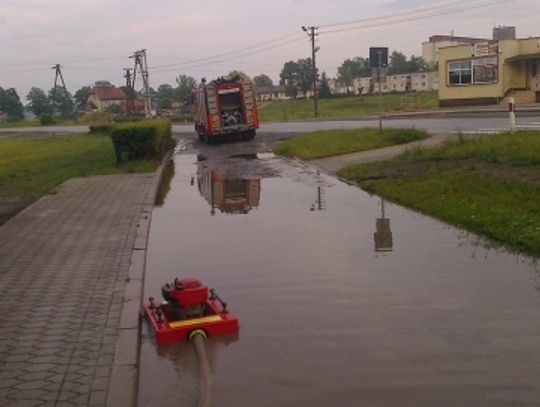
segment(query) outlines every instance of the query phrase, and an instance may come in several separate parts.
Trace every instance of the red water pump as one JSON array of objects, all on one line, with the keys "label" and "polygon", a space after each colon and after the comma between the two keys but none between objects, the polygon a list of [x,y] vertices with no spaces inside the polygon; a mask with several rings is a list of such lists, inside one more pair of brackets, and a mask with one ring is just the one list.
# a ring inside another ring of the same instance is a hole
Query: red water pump
[{"label": "red water pump", "polygon": [[152,297],[143,305],[145,312],[150,321],[155,332],[157,344],[162,344],[171,342],[191,339],[195,333],[205,336],[209,336],[238,333],[239,329],[238,319],[227,310],[227,304],[216,294],[215,290],[210,289],[199,280],[190,278],[184,279],[175,279],[172,284],[166,283],[162,288],[163,301],[157,305]]}]

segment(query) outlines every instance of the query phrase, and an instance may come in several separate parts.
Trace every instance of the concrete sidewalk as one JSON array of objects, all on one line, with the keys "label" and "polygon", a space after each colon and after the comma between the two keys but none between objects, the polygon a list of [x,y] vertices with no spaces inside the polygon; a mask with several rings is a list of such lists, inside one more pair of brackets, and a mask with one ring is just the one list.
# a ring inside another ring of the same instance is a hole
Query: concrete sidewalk
[{"label": "concrete sidewalk", "polygon": [[[428,138],[423,140],[371,150],[329,157],[320,159],[310,160],[309,163],[318,167],[323,171],[329,174],[334,175],[341,169],[349,165],[371,162],[388,160],[395,157],[409,149],[417,147],[429,147],[439,145],[452,138],[456,138],[456,134],[435,134]],[[467,135],[466,138],[474,137],[476,135]]]},{"label": "concrete sidewalk", "polygon": [[[134,289],[128,282],[134,248],[145,249],[153,201],[158,182],[155,174],[131,174],[74,179],[63,184],[55,194],[46,196],[0,227],[0,326],[0,406],[83,406],[128,405],[133,402],[137,377],[138,337],[138,313],[144,266],[145,252],[137,257],[138,280]],[[134,300],[126,314],[126,299],[131,289]]]}]

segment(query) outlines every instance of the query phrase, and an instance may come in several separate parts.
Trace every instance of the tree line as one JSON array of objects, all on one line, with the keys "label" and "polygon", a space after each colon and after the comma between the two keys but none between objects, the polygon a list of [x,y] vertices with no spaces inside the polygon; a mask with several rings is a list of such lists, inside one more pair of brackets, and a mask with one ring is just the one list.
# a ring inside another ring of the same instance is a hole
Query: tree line
[{"label": "tree line", "polygon": [[[32,87],[26,96],[27,107],[35,116],[54,115],[64,118],[71,118],[78,112],[83,111],[91,90],[91,86],[83,86],[72,95],[69,91],[59,87],[51,89],[47,92],[37,87]],[[305,97],[312,88],[313,80],[313,67],[311,58],[302,58],[295,61],[286,61],[280,73],[279,84],[283,85],[287,96],[295,98],[300,95]],[[175,77],[175,86],[168,84],[160,84],[156,90],[150,87],[150,97],[154,105],[161,109],[170,109],[174,103],[179,104],[183,113],[188,113],[184,102],[198,82],[191,76],[182,74]],[[344,60],[338,68],[336,80],[346,88],[349,94],[355,78],[371,76],[371,71],[368,58],[359,57]],[[435,65],[430,67],[421,57],[412,56],[408,58],[402,53],[398,51],[393,51],[389,59],[388,74],[411,73],[436,69]],[[9,120],[21,120],[24,116],[24,107],[19,96],[14,88],[0,88],[0,109]],[[319,84],[319,96],[323,98],[332,96],[326,73],[322,71],[321,75],[317,72],[317,80]],[[272,80],[267,74],[261,74],[253,77],[253,81],[258,88],[274,86]],[[121,87],[128,98],[136,98],[142,96],[129,87]],[[236,76],[250,79],[243,71],[235,70],[228,74],[232,77]],[[114,105],[108,108],[113,113],[122,113],[116,110],[121,108]],[[108,81],[98,81],[95,85],[112,86]]]}]

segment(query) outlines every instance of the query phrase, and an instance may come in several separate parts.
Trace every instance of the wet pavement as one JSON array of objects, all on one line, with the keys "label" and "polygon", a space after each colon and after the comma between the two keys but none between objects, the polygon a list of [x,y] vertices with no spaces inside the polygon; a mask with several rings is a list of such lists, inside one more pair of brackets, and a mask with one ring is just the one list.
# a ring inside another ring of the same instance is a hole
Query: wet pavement
[{"label": "wet pavement", "polygon": [[[239,318],[241,327],[238,337],[209,338],[207,347],[212,369],[215,406],[531,406],[540,405],[540,277],[536,260],[511,252],[448,225],[390,203],[318,172],[314,167],[277,158],[268,152],[263,136],[256,141],[204,146],[189,139],[182,141],[173,166],[168,168],[170,185],[163,187],[160,204],[153,212],[145,284],[145,296],[159,296],[161,285],[178,277],[196,277],[215,289]],[[147,323],[143,325],[138,406],[196,406],[198,389],[198,363],[194,349],[188,342],[156,347]]]},{"label": "wet pavement", "polygon": [[0,406],[94,406],[121,405],[107,402],[121,385],[123,395],[114,399],[134,399],[135,383],[132,379],[136,361],[124,363],[128,355],[135,359],[137,346],[127,347],[125,339],[130,331],[136,339],[138,331],[136,320],[138,307],[134,307],[135,324],[131,330],[123,326],[126,303],[125,289],[134,283],[130,283],[133,246],[139,239],[139,225],[146,197],[154,183],[152,174],[124,174],[73,179],[64,183],[53,194],[45,196],[19,213],[0,228],[0,334]]},{"label": "wet pavement", "polygon": [[[460,132],[506,130],[510,122],[506,114],[495,116],[469,115],[465,114],[460,117],[420,117],[398,118],[384,118],[383,127],[397,128],[401,127],[422,129],[434,133],[451,133]],[[377,118],[359,118],[357,119],[335,119],[307,120],[276,122],[262,122],[258,135],[263,137],[270,133],[294,133],[332,129],[348,129],[372,127],[377,128],[379,123]],[[9,128],[0,128],[0,139],[24,136],[26,132],[35,135],[42,133],[55,133],[59,134],[70,133],[88,133],[88,125],[73,125],[71,126],[52,126]],[[540,117],[539,113],[528,114],[518,113],[517,125],[536,129],[540,129]],[[173,126],[173,132],[193,135],[193,124],[188,123],[182,124],[176,122]]]}]

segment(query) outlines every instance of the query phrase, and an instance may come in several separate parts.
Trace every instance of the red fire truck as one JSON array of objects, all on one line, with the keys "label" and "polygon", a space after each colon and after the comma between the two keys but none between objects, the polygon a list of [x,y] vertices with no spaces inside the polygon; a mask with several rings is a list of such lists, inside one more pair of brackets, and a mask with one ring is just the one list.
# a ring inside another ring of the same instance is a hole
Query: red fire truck
[{"label": "red fire truck", "polygon": [[254,139],[259,123],[254,87],[251,81],[238,78],[221,77],[209,83],[203,81],[193,92],[193,115],[196,131],[200,140],[210,144],[227,136],[239,135],[244,139]]}]

